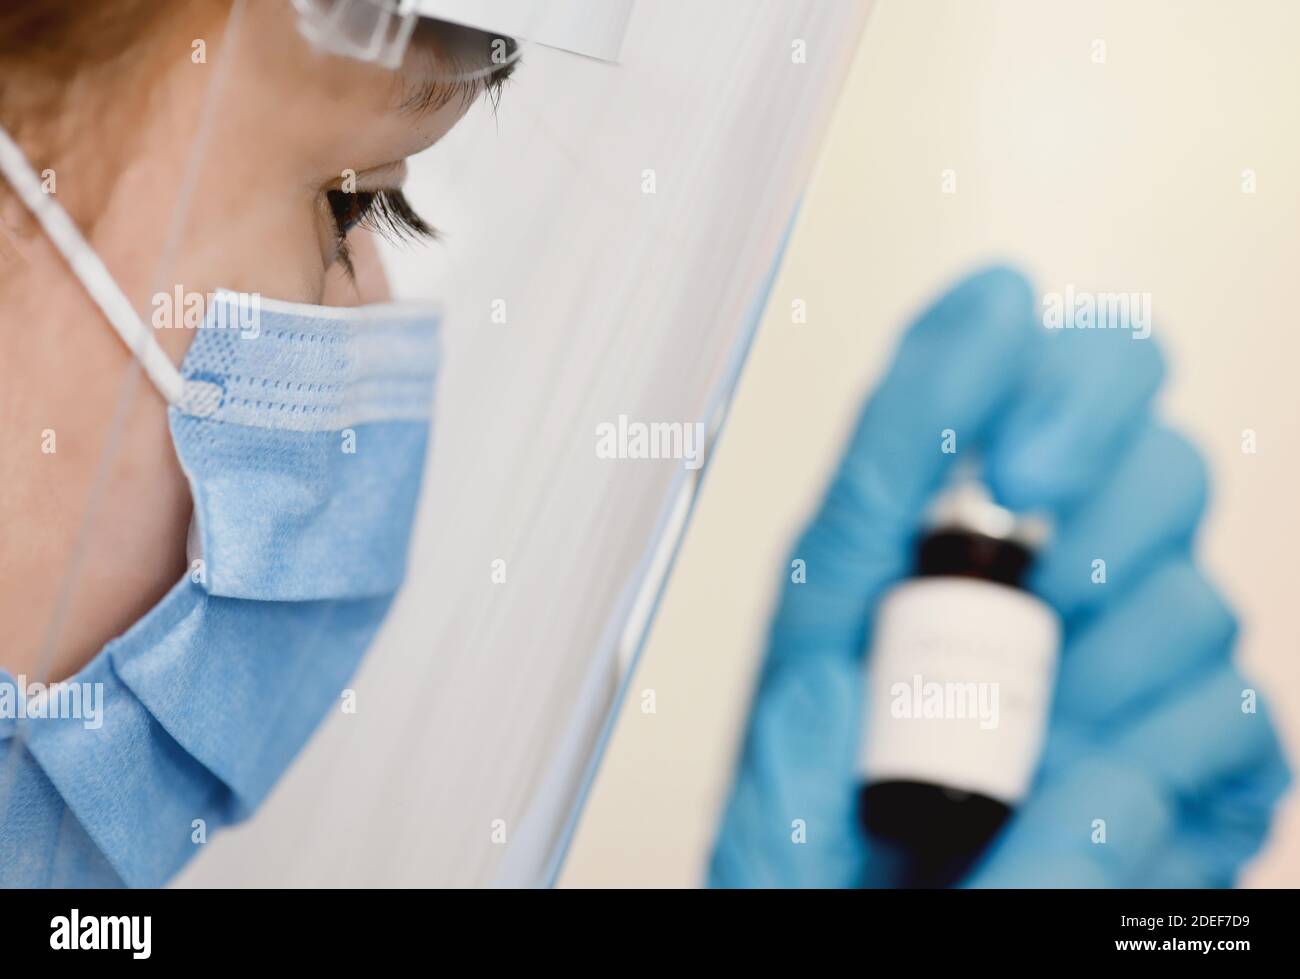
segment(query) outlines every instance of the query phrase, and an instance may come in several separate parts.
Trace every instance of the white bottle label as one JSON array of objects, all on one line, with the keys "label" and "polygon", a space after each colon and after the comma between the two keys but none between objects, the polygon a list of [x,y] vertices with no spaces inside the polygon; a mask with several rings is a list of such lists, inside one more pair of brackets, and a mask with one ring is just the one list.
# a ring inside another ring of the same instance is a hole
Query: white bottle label
[{"label": "white bottle label", "polygon": [[981,793],[1013,806],[1027,793],[1042,748],[1057,665],[1060,627],[1055,611],[1031,594],[1005,585],[964,577],[924,577],[909,580],[890,591],[877,608],[873,645],[868,651],[862,771],[868,781],[911,780]]}]

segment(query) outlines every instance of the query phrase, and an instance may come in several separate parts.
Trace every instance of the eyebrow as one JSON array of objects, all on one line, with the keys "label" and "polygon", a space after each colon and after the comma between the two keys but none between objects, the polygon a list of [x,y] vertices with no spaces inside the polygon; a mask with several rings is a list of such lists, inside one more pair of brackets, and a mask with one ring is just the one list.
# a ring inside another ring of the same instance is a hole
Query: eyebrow
[{"label": "eyebrow", "polygon": [[[518,43],[512,39],[439,22],[421,22],[411,40],[424,56],[424,76],[417,82],[403,81],[398,111],[418,115],[436,111],[457,100],[466,108],[485,93],[496,109],[503,86],[514,72],[519,62]],[[504,42],[507,58],[503,63],[494,63],[485,55],[499,42]],[[474,59],[466,56],[466,50],[477,47],[484,55],[482,63],[472,67]]]}]

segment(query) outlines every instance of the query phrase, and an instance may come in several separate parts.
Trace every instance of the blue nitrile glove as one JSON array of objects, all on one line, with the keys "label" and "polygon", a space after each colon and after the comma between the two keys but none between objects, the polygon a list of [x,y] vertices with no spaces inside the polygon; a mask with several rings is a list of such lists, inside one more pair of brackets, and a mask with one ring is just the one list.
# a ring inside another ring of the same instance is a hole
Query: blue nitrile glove
[{"label": "blue nitrile glove", "polygon": [[[725,812],[710,872],[714,886],[890,886],[895,871],[869,842],[857,820],[864,656],[877,599],[911,570],[922,511],[953,460],[978,449],[995,496],[1011,508],[1049,510],[1056,534],[1033,568],[1028,585],[1061,613],[1066,632],[1045,752],[1030,793],[965,883],[978,886],[1226,886],[1261,843],[1289,773],[1265,711],[1243,712],[1243,691],[1251,687],[1229,660],[1237,629],[1233,614],[1192,560],[1192,541],[1206,498],[1206,471],[1190,444],[1155,420],[1150,404],[1164,370],[1155,345],[1125,329],[1045,330],[1028,283],[1012,270],[992,269],[965,280],[928,310],[904,336],[892,367],[867,404],[825,501],[791,556],[805,561],[806,583],[785,582],[758,683],[733,793]],[[941,431],[957,434],[957,455],[941,453]],[[1106,584],[1094,584],[1092,561],[1106,560]],[[1093,842],[1096,819],[1105,819],[1106,843]]]}]

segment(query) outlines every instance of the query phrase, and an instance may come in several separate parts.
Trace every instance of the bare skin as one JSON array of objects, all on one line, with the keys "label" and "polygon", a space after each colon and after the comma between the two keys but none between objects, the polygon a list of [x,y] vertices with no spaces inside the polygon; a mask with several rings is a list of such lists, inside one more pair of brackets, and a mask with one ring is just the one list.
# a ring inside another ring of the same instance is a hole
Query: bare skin
[{"label": "bare skin", "polygon": [[[460,98],[423,113],[397,110],[404,90],[428,69],[413,55],[399,74],[316,52],[298,35],[289,3],[244,3],[236,38],[223,37],[231,0],[190,0],[154,19],[136,49],[67,77],[46,78],[37,70],[0,64],[0,118],[38,170],[55,170],[58,197],[148,323],[151,295],[176,286],[203,294],[222,287],[296,301],[345,305],[381,299],[386,292],[373,248],[362,234],[349,236],[357,282],[343,275],[337,260],[337,230],[325,195],[354,170],[359,191],[400,186],[406,157],[433,144],[455,125],[467,108]],[[183,574],[191,497],[170,442],[164,402],[37,226],[0,179],[0,583],[0,623],[5,624],[0,667],[33,678],[68,678],[155,604]],[[194,336],[190,330],[163,330],[155,334],[177,364]],[[206,117],[203,108],[223,57],[221,90]],[[94,513],[86,510],[104,457],[108,460]],[[193,63],[194,40],[206,42],[206,64]],[[124,412],[114,444],[108,444],[119,404]],[[193,157],[204,119],[203,148]]]}]

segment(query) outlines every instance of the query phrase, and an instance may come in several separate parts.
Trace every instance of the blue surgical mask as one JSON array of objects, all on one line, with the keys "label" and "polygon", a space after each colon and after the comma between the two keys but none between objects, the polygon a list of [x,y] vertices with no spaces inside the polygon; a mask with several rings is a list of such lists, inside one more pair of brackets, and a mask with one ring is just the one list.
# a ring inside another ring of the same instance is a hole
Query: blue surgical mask
[{"label": "blue surgical mask", "polygon": [[15,143],[0,129],[0,167],[167,400],[171,436],[193,495],[188,572],[150,613],[106,646],[62,689],[34,690],[0,674],[0,886],[162,885],[220,829],[253,813],[329,710],[344,709],[346,686],[402,582],[426,449],[437,354],[437,317],[428,310],[398,305],[344,309],[278,302],[223,291],[212,296],[179,371],[174,367],[62,209],[44,193]]}]

